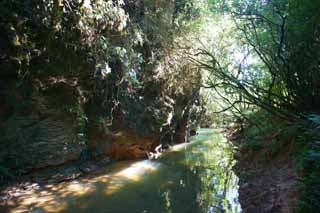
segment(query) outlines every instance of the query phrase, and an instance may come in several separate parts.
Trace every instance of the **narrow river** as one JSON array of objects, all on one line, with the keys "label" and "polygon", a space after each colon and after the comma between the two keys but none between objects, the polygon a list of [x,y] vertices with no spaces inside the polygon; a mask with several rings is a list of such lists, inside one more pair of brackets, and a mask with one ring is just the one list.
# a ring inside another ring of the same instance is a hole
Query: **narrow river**
[{"label": "narrow river", "polygon": [[193,137],[190,143],[173,146],[169,152],[163,154],[156,160],[129,161],[116,163],[89,176],[74,181],[47,185],[36,191],[31,192],[17,199],[16,208],[12,212],[53,212],[128,213],[181,213],[242,212],[238,199],[238,179],[231,169],[234,163],[233,154],[233,148],[218,130],[208,129],[200,129],[198,135]]}]

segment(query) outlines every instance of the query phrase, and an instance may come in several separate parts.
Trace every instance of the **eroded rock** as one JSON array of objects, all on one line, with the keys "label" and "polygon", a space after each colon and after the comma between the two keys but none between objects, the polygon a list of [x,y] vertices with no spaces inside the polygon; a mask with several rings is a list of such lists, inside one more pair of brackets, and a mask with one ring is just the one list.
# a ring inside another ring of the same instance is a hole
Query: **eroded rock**
[{"label": "eroded rock", "polygon": [[[8,88],[7,95],[21,98],[20,102],[6,103],[16,108],[10,115],[2,119],[0,129],[3,134],[0,135],[0,164],[11,169],[16,173],[24,173],[36,169],[60,165],[70,161],[78,159],[84,147],[84,143],[79,140],[79,121],[76,116],[71,110],[79,105],[77,98],[72,92],[73,88],[65,84],[62,84],[56,87],[60,90],[55,96],[47,96],[45,92],[34,91],[30,91],[31,95],[27,98],[19,94],[23,92],[11,89],[13,88]],[[57,88],[54,88],[55,93]]]}]

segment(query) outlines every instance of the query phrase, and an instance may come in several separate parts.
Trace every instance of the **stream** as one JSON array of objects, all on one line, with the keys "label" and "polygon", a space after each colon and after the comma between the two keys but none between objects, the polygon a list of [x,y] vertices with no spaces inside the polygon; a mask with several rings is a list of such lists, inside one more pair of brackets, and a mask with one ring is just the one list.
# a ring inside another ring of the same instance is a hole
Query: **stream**
[{"label": "stream", "polygon": [[241,212],[241,207],[238,200],[238,179],[231,169],[234,164],[233,153],[233,148],[218,130],[210,129],[200,129],[197,136],[192,137],[190,143],[173,146],[168,152],[162,154],[159,158],[154,160],[126,161],[115,163],[88,176],[73,181],[46,185],[37,190],[28,193],[16,199],[15,208],[11,212],[85,212],[94,213],[98,212],[109,213],[197,213],[230,212],[234,213]]}]

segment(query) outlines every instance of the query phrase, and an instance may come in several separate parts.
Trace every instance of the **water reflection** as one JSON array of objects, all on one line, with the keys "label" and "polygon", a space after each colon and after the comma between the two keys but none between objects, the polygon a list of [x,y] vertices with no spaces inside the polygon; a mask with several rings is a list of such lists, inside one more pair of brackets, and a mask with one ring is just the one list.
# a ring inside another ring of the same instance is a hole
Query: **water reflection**
[{"label": "water reflection", "polygon": [[136,162],[121,162],[108,167],[91,176],[72,182],[46,186],[20,198],[13,205],[12,212],[70,212],[139,213],[173,213],[240,212],[241,208],[238,201],[238,180],[230,168],[234,165],[233,156],[233,149],[217,131],[209,129],[201,129],[198,136],[193,138],[191,143],[173,147],[171,152],[162,155],[158,160],[152,161],[147,160]]},{"label": "water reflection", "polygon": [[[241,212],[241,208],[238,199],[238,179],[231,169],[234,164],[233,153],[234,151],[232,146],[224,138],[221,133],[211,129],[203,129],[199,131],[199,135],[193,138],[192,143],[185,145],[180,145],[172,149],[179,152],[174,154],[170,153],[161,160],[166,164],[170,165],[174,168],[179,168],[180,171],[187,169],[180,179],[180,183],[187,183],[182,185],[185,187],[189,187],[188,191],[192,192],[192,188],[195,188],[196,200],[193,200],[198,207],[198,211],[189,211],[192,212]],[[175,212],[180,212],[178,208]],[[175,199],[178,199],[179,194]]]}]

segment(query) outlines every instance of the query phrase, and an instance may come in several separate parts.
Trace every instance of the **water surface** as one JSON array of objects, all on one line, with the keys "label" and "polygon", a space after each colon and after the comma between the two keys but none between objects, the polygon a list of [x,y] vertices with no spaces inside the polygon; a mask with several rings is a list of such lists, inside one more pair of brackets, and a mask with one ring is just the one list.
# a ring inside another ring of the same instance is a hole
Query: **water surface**
[{"label": "water surface", "polygon": [[191,143],[174,146],[171,150],[155,160],[129,161],[116,163],[89,176],[75,181],[48,185],[36,191],[21,197],[17,203],[17,207],[11,212],[55,212],[126,213],[181,213],[242,212],[238,199],[238,180],[231,168],[234,164],[233,153],[233,147],[229,144],[218,130],[208,129],[200,129],[198,135],[191,139]]}]

